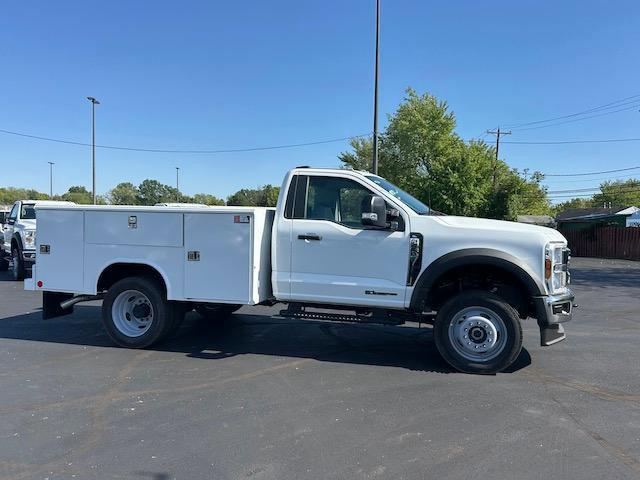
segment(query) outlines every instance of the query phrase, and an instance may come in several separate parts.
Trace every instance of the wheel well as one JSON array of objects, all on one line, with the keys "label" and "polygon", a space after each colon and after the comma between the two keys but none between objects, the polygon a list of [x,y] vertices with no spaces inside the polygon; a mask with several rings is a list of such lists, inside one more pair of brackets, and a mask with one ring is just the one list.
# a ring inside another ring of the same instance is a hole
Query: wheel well
[{"label": "wheel well", "polygon": [[532,306],[528,287],[517,275],[503,268],[497,266],[484,264],[470,264],[455,267],[442,273],[431,285],[429,291],[425,293],[424,305],[436,311],[452,296],[465,290],[484,290],[498,295],[517,310],[521,318],[527,318],[532,311]]},{"label": "wheel well", "polygon": [[101,274],[97,283],[97,292],[102,292],[107,290],[118,281],[125,278],[137,276],[149,277],[154,279],[158,284],[162,286],[165,297],[167,293],[167,287],[163,277],[155,268],[145,264],[123,263],[118,263],[108,266]]}]

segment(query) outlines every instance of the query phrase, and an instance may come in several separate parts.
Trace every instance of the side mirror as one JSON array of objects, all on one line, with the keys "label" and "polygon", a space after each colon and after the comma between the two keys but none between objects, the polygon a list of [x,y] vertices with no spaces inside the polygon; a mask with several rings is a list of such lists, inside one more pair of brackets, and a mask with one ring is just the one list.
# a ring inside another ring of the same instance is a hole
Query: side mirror
[{"label": "side mirror", "polygon": [[15,219],[11,218],[9,220],[8,218],[7,224],[10,225],[14,225],[15,223]]},{"label": "side mirror", "polygon": [[386,228],[389,226],[387,222],[387,212],[385,199],[377,195],[370,194],[364,197],[362,201],[362,215],[361,220],[363,225],[378,228]]}]

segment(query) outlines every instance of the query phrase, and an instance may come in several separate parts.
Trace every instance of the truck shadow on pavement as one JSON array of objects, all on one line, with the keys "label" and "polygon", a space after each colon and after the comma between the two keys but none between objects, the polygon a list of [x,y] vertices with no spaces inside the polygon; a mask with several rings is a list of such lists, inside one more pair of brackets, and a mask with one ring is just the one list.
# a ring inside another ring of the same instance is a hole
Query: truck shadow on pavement
[{"label": "truck shadow on pavement", "polygon": [[[153,346],[150,350],[185,353],[190,358],[206,360],[218,360],[240,355],[252,354],[311,359],[326,362],[388,366],[418,371],[427,371],[441,373],[455,373],[441,358],[432,340],[431,327],[364,325],[285,318],[268,314],[244,313],[245,309],[241,309],[238,313],[217,321],[203,320],[195,313],[188,314],[179,330],[163,343]],[[49,320],[42,320],[40,311],[0,319],[0,338],[99,347],[115,347],[102,328],[100,306],[77,306],[72,315]],[[524,347],[520,356],[505,373],[513,373],[529,365],[532,359]]]}]

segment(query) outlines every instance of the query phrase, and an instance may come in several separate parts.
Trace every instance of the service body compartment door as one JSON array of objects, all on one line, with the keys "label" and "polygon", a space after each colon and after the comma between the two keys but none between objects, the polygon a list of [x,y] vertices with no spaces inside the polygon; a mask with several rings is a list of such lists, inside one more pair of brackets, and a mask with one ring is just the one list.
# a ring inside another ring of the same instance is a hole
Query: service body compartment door
[{"label": "service body compartment door", "polygon": [[84,212],[80,210],[37,210],[36,257],[36,270],[35,281],[42,281],[42,290],[49,290],[73,292],[82,292],[84,288],[83,282],[84,254]]},{"label": "service body compartment door", "polygon": [[189,213],[184,215],[185,235],[185,261],[184,298],[222,303],[234,303],[245,304],[251,302],[252,262],[252,245],[253,215],[228,213]]}]

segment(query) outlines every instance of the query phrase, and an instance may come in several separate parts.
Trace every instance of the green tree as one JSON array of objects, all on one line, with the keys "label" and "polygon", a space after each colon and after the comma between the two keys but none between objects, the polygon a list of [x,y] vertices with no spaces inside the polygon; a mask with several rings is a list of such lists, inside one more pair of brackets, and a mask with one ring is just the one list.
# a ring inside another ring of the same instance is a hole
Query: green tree
[{"label": "green tree", "polygon": [[279,192],[279,188],[272,185],[266,185],[257,189],[242,189],[236,192],[227,198],[227,205],[234,206],[254,206],[271,207],[276,205]]},{"label": "green tree", "polygon": [[23,200],[27,199],[32,200],[41,200],[48,199],[49,196],[32,189],[27,189],[11,187],[0,187],[0,205],[9,205],[13,204],[16,200]]},{"label": "green tree", "polygon": [[61,196],[62,200],[69,201],[79,204],[93,204],[93,199],[92,194],[83,186],[71,186],[66,193]]},{"label": "green tree", "polygon": [[270,207],[274,207],[276,206],[280,190],[280,188],[272,185],[265,185],[262,190],[263,192],[262,203],[260,206]]},{"label": "green tree", "polygon": [[[145,179],[138,187],[138,192],[136,198],[136,204],[151,206],[157,203],[172,202],[176,202],[175,189],[173,193],[172,189],[156,180],[150,179]],[[174,193],[173,196],[170,194]]]},{"label": "green tree", "polygon": [[193,196],[193,202],[195,203],[208,205],[213,206],[225,206],[225,201],[213,195],[202,193],[198,193]]},{"label": "green tree", "polygon": [[594,195],[592,201],[593,206],[601,206],[611,203],[612,206],[628,207],[629,206],[640,206],[640,179],[630,179],[626,180],[608,181],[600,184],[600,193]]},{"label": "green tree", "polygon": [[569,209],[576,208],[588,208],[593,207],[593,198],[574,198],[567,201],[554,205],[552,209],[554,215],[555,215]]},{"label": "green tree", "polygon": [[109,191],[108,195],[108,199],[111,204],[120,205],[133,205],[137,204],[138,197],[139,193],[138,188],[130,182],[123,182],[116,185],[113,189]]}]

